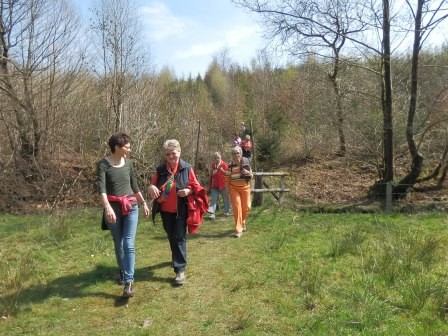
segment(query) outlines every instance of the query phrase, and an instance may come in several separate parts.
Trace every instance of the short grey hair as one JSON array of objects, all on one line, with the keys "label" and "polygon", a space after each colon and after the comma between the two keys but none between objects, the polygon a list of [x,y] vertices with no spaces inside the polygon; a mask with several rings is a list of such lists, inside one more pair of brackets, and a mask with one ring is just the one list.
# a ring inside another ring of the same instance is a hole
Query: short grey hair
[{"label": "short grey hair", "polygon": [[212,156],[215,158],[219,158],[217,157],[221,158],[221,154],[218,150],[217,152],[214,152]]},{"label": "short grey hair", "polygon": [[163,145],[163,149],[165,152],[168,151],[177,150],[175,151],[181,152],[181,147],[179,141],[174,139],[168,139],[170,140],[166,140]]},{"label": "short grey hair", "polygon": [[231,153],[238,153],[242,154],[242,150],[241,147],[237,146],[236,146],[231,149]]}]

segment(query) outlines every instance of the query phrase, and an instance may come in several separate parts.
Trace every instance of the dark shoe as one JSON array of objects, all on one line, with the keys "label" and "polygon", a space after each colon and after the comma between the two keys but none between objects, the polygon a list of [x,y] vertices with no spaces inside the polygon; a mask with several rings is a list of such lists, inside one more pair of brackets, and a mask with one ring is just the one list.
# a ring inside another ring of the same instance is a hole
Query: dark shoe
[{"label": "dark shoe", "polygon": [[174,284],[177,285],[183,285],[185,282],[186,281],[185,272],[178,272],[176,275],[176,276],[174,280]]},{"label": "dark shoe", "polygon": [[124,285],[125,284],[124,277],[124,271],[121,269],[120,269],[116,279],[118,284],[120,285]]},{"label": "dark shoe", "polygon": [[133,283],[131,282],[129,282],[125,284],[124,289],[122,296],[123,297],[128,298],[133,297],[134,293],[133,292]]}]

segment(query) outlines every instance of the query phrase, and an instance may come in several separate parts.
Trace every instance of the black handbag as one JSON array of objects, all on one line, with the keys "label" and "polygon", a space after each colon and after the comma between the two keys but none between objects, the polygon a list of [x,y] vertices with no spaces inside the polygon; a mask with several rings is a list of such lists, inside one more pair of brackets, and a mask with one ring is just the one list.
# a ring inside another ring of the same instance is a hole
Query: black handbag
[{"label": "black handbag", "polygon": [[101,229],[104,230],[109,230],[106,219],[105,212],[106,211],[103,211],[101,225]]}]

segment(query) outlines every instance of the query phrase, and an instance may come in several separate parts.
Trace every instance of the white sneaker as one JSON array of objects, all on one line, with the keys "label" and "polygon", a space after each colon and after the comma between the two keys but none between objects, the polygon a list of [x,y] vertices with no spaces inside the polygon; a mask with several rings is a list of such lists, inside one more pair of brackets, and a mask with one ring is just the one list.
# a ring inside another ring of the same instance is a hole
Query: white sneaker
[{"label": "white sneaker", "polygon": [[228,217],[231,216],[231,213],[227,212],[228,213],[224,213],[224,216]]},{"label": "white sneaker", "polygon": [[177,285],[183,285],[185,283],[186,279],[185,272],[180,272],[176,273],[176,278],[175,276],[174,283]]},{"label": "white sneaker", "polygon": [[214,220],[215,218],[215,214],[211,214],[207,217],[210,219]]}]

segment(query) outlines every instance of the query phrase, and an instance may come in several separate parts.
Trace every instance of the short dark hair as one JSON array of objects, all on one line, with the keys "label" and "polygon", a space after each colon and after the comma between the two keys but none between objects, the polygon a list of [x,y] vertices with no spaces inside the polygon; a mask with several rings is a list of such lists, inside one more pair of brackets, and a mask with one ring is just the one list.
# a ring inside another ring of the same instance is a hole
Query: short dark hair
[{"label": "short dark hair", "polygon": [[112,134],[112,135],[109,139],[108,144],[112,153],[116,152],[115,151],[115,146],[123,147],[125,145],[129,143],[130,143],[131,139],[129,135],[125,133],[121,132],[119,132]]}]

